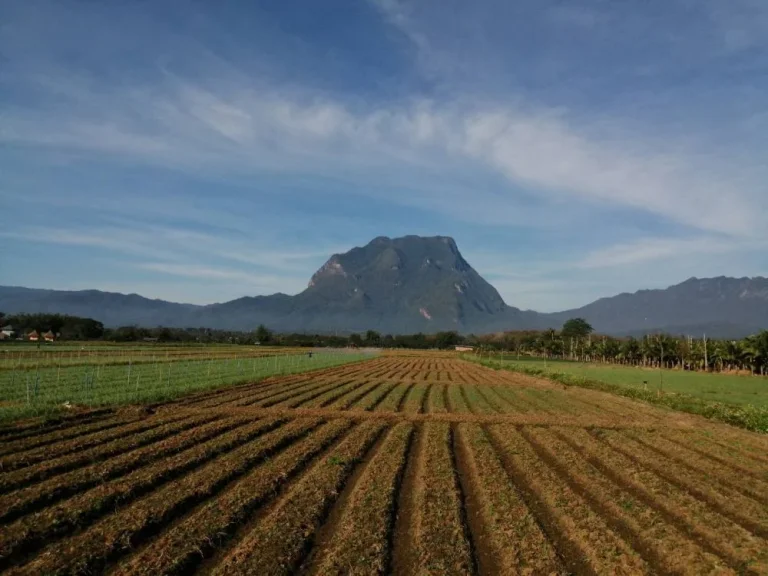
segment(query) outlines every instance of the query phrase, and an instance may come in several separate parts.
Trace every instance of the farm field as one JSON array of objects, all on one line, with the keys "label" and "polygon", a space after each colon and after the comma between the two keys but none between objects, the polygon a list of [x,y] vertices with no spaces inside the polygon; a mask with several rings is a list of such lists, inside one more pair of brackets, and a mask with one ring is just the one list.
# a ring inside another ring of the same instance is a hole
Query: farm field
[{"label": "farm field", "polygon": [[658,369],[634,367],[606,364],[598,364],[569,361],[545,361],[541,359],[509,357],[505,356],[502,361],[503,366],[513,368],[517,366],[524,368],[532,368],[553,373],[564,373],[626,387],[637,388],[646,386],[654,390],[658,388],[661,381],[664,391],[682,393],[708,400],[735,405],[749,405],[768,408],[768,378],[764,377],[719,373],[708,373],[665,369],[661,375]]},{"label": "farm field", "polygon": [[47,422],[30,420],[0,426],[0,571],[10,574],[381,574],[768,574],[768,437],[594,390],[568,387],[442,355],[393,355],[199,393],[149,408],[97,409]]},{"label": "farm field", "polygon": [[46,415],[61,410],[63,405],[94,407],[108,405],[162,401],[193,392],[243,382],[252,382],[262,378],[279,374],[284,375],[353,362],[370,357],[371,353],[342,349],[323,349],[311,351],[307,349],[234,346],[148,346],[83,347],[63,350],[56,347],[45,349],[17,346],[0,349],[0,422],[24,416]]},{"label": "farm field", "polygon": [[300,354],[307,349],[292,347],[249,346],[212,344],[138,344],[78,342],[58,342],[54,344],[43,344],[23,343],[0,346],[0,371],[26,369],[71,367],[76,366],[100,366],[174,362],[189,360],[215,360],[268,357]]}]

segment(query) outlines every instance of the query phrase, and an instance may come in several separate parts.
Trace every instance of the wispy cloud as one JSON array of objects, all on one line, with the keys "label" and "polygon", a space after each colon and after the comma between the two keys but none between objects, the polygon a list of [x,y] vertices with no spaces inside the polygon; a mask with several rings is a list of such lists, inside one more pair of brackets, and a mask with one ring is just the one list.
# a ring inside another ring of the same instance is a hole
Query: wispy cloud
[{"label": "wispy cloud", "polygon": [[291,282],[283,276],[256,274],[234,269],[218,267],[213,267],[190,264],[171,264],[164,262],[148,262],[135,265],[141,269],[156,272],[163,275],[178,276],[204,282],[221,280],[226,281],[236,282],[244,295],[256,290],[260,293],[273,293],[290,289],[293,283],[295,288],[295,282]]},{"label": "wispy cloud", "polygon": [[[86,260],[104,249],[112,260],[162,279],[163,291],[209,279],[206,289],[248,286],[257,291],[298,289],[325,258],[379,234],[440,233],[464,237],[473,264],[493,281],[510,303],[553,309],[565,302],[612,292],[620,275],[635,284],[673,282],[689,271],[750,268],[728,266],[737,255],[750,253],[752,269],[764,262],[756,248],[768,239],[764,220],[768,209],[764,87],[767,10],[761,0],[707,1],[694,5],[684,0],[627,11],[614,3],[520,1],[483,3],[381,0],[355,5],[360,19],[322,35],[290,11],[260,7],[214,10],[198,4],[171,17],[157,6],[42,2],[15,4],[0,30],[0,50],[6,58],[0,70],[0,199],[11,207],[1,236],[36,256],[35,244],[67,246]],[[233,25],[251,22],[246,32]]]},{"label": "wispy cloud", "polygon": [[[353,169],[366,171],[366,178],[377,171],[390,172],[395,165],[405,169],[403,186],[413,169],[456,171],[456,159],[466,167],[479,164],[501,173],[512,187],[523,186],[554,198],[572,198],[604,205],[626,206],[700,229],[740,235],[763,234],[760,213],[768,200],[761,194],[763,167],[724,162],[714,151],[709,154],[686,146],[684,142],[664,143],[625,132],[613,122],[602,122],[603,130],[589,129],[560,111],[503,106],[477,108],[456,103],[437,104],[425,101],[409,105],[362,110],[328,99],[305,102],[282,94],[263,95],[250,90],[223,95],[185,84],[171,83],[163,93],[141,92],[125,97],[118,93],[82,95],[83,101],[98,100],[94,110],[106,110],[100,99],[107,98],[112,105],[102,114],[61,120],[57,115],[16,110],[0,133],[0,141],[82,149],[126,157],[135,162],[171,164],[185,170],[251,173],[270,169],[324,174]],[[474,197],[457,196],[461,206],[452,214],[470,213],[482,191],[476,191]],[[412,194],[396,190],[387,192],[389,199],[405,203],[415,202]],[[427,200],[437,204],[444,191],[422,190]],[[497,194],[495,200],[503,205],[506,194]],[[505,200],[514,199],[515,193],[508,189]],[[360,193],[371,193],[376,189],[361,187]]]},{"label": "wispy cloud", "polygon": [[717,255],[759,248],[755,243],[734,241],[726,238],[703,237],[681,239],[677,238],[647,238],[630,243],[620,244],[592,251],[582,259],[576,262],[577,267],[586,269],[609,268],[638,264],[646,262],[654,262],[686,258],[696,255]]},{"label": "wispy cloud", "polygon": [[248,238],[237,240],[186,229],[151,226],[138,226],[133,228],[123,228],[113,227],[77,230],[32,228],[23,232],[11,231],[0,232],[1,237],[40,243],[101,248],[130,255],[163,259],[171,262],[188,261],[202,256],[250,264],[285,272],[304,272],[308,261],[328,257],[335,251],[345,251],[349,247],[331,246],[324,248],[293,250],[278,250],[250,245]]}]

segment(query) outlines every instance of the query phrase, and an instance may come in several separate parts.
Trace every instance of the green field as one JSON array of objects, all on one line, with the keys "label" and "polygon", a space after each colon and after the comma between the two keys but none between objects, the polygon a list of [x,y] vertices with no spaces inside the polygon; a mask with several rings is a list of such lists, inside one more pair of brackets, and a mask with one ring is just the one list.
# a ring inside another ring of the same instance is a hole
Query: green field
[{"label": "green field", "polygon": [[[517,366],[536,369],[555,374],[562,373],[624,387],[657,390],[661,387],[664,392],[681,393],[711,401],[740,406],[749,405],[757,407],[768,408],[768,378],[756,376],[696,372],[675,370],[663,370],[612,365],[594,364],[566,361],[556,361],[524,357],[518,361],[516,356],[505,356],[503,360],[503,367],[513,369]],[[494,361],[499,357],[493,356]]]},{"label": "green field", "polygon": [[175,357],[172,349],[151,346],[118,348],[106,354],[74,354],[68,349],[41,354],[38,361],[35,352],[20,355],[0,361],[0,421],[21,417],[46,415],[63,410],[68,406],[99,406],[162,401],[192,392],[245,382],[252,382],[269,376],[289,374],[329,367],[363,359],[371,356],[357,351],[328,349],[315,350],[310,358],[308,350],[290,349],[261,350],[243,347],[209,347],[187,348]]}]

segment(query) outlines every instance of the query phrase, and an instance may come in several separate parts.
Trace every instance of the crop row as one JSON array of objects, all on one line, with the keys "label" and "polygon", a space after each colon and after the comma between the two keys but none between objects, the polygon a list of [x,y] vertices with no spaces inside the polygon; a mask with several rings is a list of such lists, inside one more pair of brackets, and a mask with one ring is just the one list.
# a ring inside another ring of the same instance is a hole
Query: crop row
[{"label": "crop row", "polygon": [[88,406],[163,401],[180,395],[234,384],[251,382],[277,374],[289,374],[344,364],[369,357],[363,354],[340,352],[306,355],[287,355],[255,357],[196,359],[121,365],[97,365],[49,367],[0,371],[0,419],[13,417],[25,413],[31,415],[57,410],[63,404]]},{"label": "crop row", "polygon": [[596,421],[606,422],[649,424],[662,421],[666,415],[657,411],[648,413],[640,409],[631,412],[606,400],[604,404],[579,398],[578,392],[547,389],[532,389],[502,385],[465,385],[453,383],[425,382],[394,382],[382,379],[372,380],[362,365],[356,371],[335,375],[307,375],[299,379],[289,379],[229,390],[184,402],[183,406],[198,409],[215,408],[219,410],[230,408],[271,408],[277,410],[305,409],[354,410],[431,414],[449,413],[491,415],[519,414],[552,421],[562,417],[586,424]]},{"label": "crop row", "polygon": [[[234,417],[158,418],[160,424],[132,437],[146,440],[89,464],[54,471],[0,497],[0,567],[12,574],[67,574],[109,571],[114,574],[189,574],[202,566],[213,574],[286,574],[300,570],[311,574],[424,573],[625,573],[696,574],[713,572],[759,574],[768,571],[768,519],[764,502],[768,489],[760,474],[719,447],[709,453],[696,435],[664,430],[659,432],[426,421],[422,423],[309,418],[248,421]],[[446,398],[449,406],[473,402],[472,394],[451,393],[450,387],[433,386],[424,398]],[[394,390],[350,390],[367,407],[375,410]],[[489,396],[474,405],[492,410],[501,400]],[[687,454],[699,454],[701,461],[684,462]]]}]

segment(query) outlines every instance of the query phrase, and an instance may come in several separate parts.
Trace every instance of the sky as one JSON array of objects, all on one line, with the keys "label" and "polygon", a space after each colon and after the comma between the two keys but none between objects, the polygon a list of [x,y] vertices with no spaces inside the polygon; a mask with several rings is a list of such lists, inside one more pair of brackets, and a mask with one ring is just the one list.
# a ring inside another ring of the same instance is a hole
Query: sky
[{"label": "sky", "polygon": [[220,302],[246,295],[299,292],[328,257],[381,236],[452,235],[465,258],[514,307],[544,311],[564,310],[621,292],[670,286],[693,276],[768,276],[768,3],[763,0],[590,0],[426,0],[233,1],[131,0],[0,0],[0,284],[42,288],[107,290],[191,303]]}]

